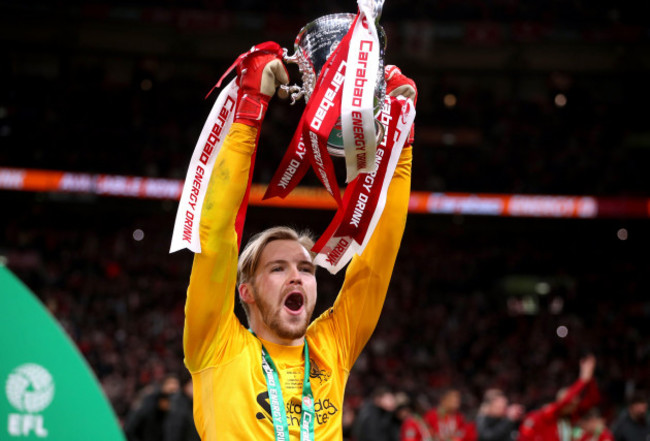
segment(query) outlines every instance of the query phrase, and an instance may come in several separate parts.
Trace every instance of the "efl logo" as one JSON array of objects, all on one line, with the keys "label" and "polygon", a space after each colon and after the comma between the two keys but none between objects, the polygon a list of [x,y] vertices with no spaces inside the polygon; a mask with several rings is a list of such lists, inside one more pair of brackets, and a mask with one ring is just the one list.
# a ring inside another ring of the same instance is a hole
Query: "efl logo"
[{"label": "efl logo", "polygon": [[54,397],[55,387],[52,375],[42,366],[32,363],[28,363],[16,367],[8,376],[5,388],[8,401],[19,413],[9,414],[8,423],[8,433],[14,437],[27,436],[32,433],[41,438],[47,437],[48,432],[44,425],[43,416],[38,414],[50,405]]}]

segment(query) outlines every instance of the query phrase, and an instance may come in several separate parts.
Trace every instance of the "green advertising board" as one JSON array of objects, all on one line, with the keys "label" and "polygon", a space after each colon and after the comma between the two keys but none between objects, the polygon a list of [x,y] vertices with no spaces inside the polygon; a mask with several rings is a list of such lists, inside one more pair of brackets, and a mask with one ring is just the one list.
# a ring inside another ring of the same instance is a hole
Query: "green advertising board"
[{"label": "green advertising board", "polygon": [[124,437],[116,418],[91,369],[68,336],[33,293],[5,267],[0,264],[0,383],[4,386],[0,392],[0,440],[103,441],[124,441]]}]

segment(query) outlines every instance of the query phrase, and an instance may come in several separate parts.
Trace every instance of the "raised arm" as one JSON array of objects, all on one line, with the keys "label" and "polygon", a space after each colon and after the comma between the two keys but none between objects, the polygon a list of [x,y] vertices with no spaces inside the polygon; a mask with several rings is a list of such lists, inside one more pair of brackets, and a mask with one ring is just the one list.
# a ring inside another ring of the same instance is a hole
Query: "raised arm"
[{"label": "raised arm", "polygon": [[[402,151],[387,193],[386,204],[381,217],[371,238],[361,256],[355,256],[347,269],[343,285],[333,307],[322,318],[330,317],[337,333],[342,354],[346,355],[344,362],[347,368],[351,368],[376,327],[386,295],[406,223],[410,193],[412,155],[411,138]],[[402,75],[396,67],[388,67],[387,72],[387,92],[394,95],[401,95],[415,99],[416,91],[413,81]]]},{"label": "raised arm", "polygon": [[[562,417],[570,417],[577,407],[579,402],[579,398],[585,388],[593,379],[593,375],[596,361],[594,355],[589,355],[581,360],[580,365],[580,374],[578,380],[565,390],[560,392],[556,401],[545,406],[538,412],[537,418],[541,420],[553,422]],[[520,440],[527,439],[523,435],[530,436],[535,427],[530,427],[525,418],[520,431]]]},{"label": "raised arm", "polygon": [[567,389],[565,393],[554,403],[548,406],[547,412],[552,413],[556,418],[561,415],[567,413],[567,408],[571,415],[579,408],[582,394],[588,385],[592,382],[596,363],[596,359],[593,355],[589,355],[580,360],[580,370],[579,379]]},{"label": "raised arm", "polygon": [[575,421],[581,417],[594,407],[600,403],[601,397],[599,389],[596,380],[592,378],[586,385],[577,408],[573,414],[571,418]]},{"label": "raised arm", "polygon": [[195,255],[187,295],[185,310],[186,316],[183,341],[186,364],[191,373],[223,361],[227,340],[235,337],[241,325],[234,314],[238,251],[238,239],[235,224],[237,215],[247,190],[251,168],[252,159],[256,146],[258,132],[269,100],[273,94],[278,82],[288,83],[287,71],[274,53],[258,52],[243,60],[238,69],[240,89],[234,122],[217,157],[202,210],[200,226],[201,253]]},{"label": "raised arm", "polygon": [[184,335],[184,347],[186,363],[190,371],[198,370],[211,362],[219,345],[224,342],[226,336],[231,335],[238,322],[234,314],[234,308],[237,267],[238,243],[235,227],[235,219],[246,190],[252,155],[255,149],[256,129],[235,122],[218,156],[210,181],[202,212],[200,230],[202,253],[195,255],[187,295],[185,310],[186,315]]},{"label": "raised arm", "polygon": [[335,301],[333,309],[339,316],[336,322],[339,329],[347,327],[346,331],[341,333],[346,341],[342,342],[346,346],[348,369],[352,366],[375,329],[383,306],[405,226],[410,192],[412,149],[410,146],[403,149],[388,191],[386,204],[381,218],[366,248],[361,256],[355,256],[347,269],[344,282],[339,295]]}]

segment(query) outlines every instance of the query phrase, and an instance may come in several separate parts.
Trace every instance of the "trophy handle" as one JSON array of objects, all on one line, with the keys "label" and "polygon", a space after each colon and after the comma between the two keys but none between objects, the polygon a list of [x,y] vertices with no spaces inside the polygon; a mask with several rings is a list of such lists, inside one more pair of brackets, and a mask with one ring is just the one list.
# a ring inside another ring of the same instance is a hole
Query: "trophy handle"
[{"label": "trophy handle", "polygon": [[376,143],[378,147],[383,141],[385,136],[386,127],[377,119],[375,119],[376,137]]},{"label": "trophy handle", "polygon": [[[305,96],[305,88],[296,84],[291,85],[280,85],[280,89],[286,92],[291,98],[291,105],[293,105],[299,100]],[[288,64],[289,63],[298,64],[300,67],[300,59],[297,52],[290,56],[288,54],[288,50],[285,48],[283,48],[283,61]]]},{"label": "trophy handle", "polygon": [[301,87],[296,84],[291,85],[280,85],[279,88],[287,93],[291,97],[291,101],[290,105],[294,105],[298,100],[304,96],[304,91]]}]

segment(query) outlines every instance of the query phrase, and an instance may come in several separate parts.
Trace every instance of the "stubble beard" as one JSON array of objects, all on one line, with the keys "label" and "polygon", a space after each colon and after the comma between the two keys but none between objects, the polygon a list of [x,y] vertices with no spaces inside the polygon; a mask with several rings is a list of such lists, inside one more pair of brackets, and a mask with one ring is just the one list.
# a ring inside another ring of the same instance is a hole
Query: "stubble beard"
[{"label": "stubble beard", "polygon": [[279,337],[283,339],[289,339],[294,340],[305,336],[313,310],[308,310],[305,304],[305,314],[298,316],[289,316],[289,320],[283,320],[281,316],[284,306],[282,305],[276,308],[266,302],[259,293],[257,289],[253,286],[253,295],[263,321],[267,327]]}]

